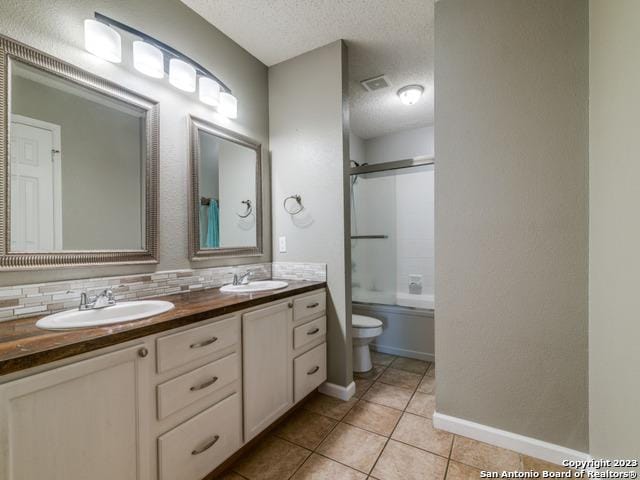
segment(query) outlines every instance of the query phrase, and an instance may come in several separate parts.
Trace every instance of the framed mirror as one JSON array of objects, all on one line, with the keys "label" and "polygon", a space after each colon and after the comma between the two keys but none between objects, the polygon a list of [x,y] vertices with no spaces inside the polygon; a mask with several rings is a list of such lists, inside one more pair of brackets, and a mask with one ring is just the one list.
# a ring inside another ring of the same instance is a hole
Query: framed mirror
[{"label": "framed mirror", "polygon": [[236,133],[195,117],[190,117],[190,197],[189,201],[190,235],[190,259],[199,260],[221,256],[245,256],[262,254],[262,243],[261,144]]},{"label": "framed mirror", "polygon": [[5,37],[0,38],[0,269],[15,269],[114,264],[157,263],[158,117],[158,103]]}]

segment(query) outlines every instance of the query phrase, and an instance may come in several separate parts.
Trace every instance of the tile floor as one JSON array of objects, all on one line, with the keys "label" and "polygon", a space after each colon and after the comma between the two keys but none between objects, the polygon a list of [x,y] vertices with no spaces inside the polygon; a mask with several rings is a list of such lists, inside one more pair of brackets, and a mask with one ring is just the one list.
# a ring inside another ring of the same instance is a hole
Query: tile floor
[{"label": "tile floor", "polygon": [[373,352],[374,369],[364,374],[355,374],[356,394],[354,398],[345,402],[317,393],[270,435],[238,461],[223,478],[227,480],[342,480],[374,479],[379,480],[443,480],[480,479],[480,470],[557,470],[561,468],[539,460],[435,429],[431,420],[435,406],[435,364]]}]

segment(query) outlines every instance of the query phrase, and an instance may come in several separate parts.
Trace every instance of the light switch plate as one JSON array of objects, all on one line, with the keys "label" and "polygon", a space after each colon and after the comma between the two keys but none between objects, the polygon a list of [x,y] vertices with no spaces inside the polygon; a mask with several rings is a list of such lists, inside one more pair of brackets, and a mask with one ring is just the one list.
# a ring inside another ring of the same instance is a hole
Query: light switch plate
[{"label": "light switch plate", "polygon": [[286,253],[287,251],[286,237],[284,236],[280,236],[279,239],[279,253]]}]

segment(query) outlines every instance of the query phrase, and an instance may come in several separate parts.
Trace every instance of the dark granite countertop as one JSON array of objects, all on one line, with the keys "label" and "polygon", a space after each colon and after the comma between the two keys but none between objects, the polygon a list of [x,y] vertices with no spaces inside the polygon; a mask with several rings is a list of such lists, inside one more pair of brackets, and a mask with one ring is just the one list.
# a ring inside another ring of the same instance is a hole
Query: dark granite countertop
[{"label": "dark granite countertop", "polygon": [[279,290],[248,294],[237,294],[221,293],[218,288],[154,298],[174,302],[175,308],[162,314],[143,319],[101,327],[59,331],[40,330],[35,324],[42,316],[32,317],[0,322],[0,375],[4,375],[117,344],[215,317],[242,310],[277,300],[326,287],[326,282],[299,281],[287,280],[289,286]]}]

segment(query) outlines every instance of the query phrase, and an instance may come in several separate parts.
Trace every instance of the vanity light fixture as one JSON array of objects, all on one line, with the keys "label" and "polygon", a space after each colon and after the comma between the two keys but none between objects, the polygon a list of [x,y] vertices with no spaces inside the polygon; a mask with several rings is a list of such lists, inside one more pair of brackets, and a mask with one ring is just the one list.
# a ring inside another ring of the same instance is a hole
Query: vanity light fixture
[{"label": "vanity light fixture", "polygon": [[155,78],[163,78],[164,74],[164,59],[162,51],[156,47],[148,43],[141,41],[133,41],[133,61],[135,69],[148,76]]},{"label": "vanity light fixture", "polygon": [[412,105],[418,102],[422,95],[424,91],[424,87],[420,85],[408,85],[398,90],[397,94],[403,104],[408,105]]},{"label": "vanity light fixture", "polygon": [[220,97],[220,103],[218,109],[219,113],[231,119],[237,118],[237,99],[232,94],[225,92],[221,92]]},{"label": "vanity light fixture", "polygon": [[214,107],[219,105],[220,101],[220,85],[216,82],[210,78],[201,76],[199,79],[199,97],[200,101],[206,104]]},{"label": "vanity light fixture", "polygon": [[197,73],[194,67],[182,60],[176,58],[172,58],[169,63],[169,81],[174,87],[187,92],[195,92],[196,88],[196,77]]},{"label": "vanity light fixture", "polygon": [[168,45],[134,28],[99,13],[95,11],[94,18],[85,20],[85,47],[89,52],[109,61],[117,63],[121,62],[121,36],[115,29],[124,31],[137,38],[133,43],[133,62],[135,69],[144,74],[156,78],[162,78],[168,73],[169,82],[178,89],[188,92],[195,92],[199,86],[199,99],[205,104],[216,108],[219,113],[229,118],[237,119],[237,99],[232,94],[230,89],[211,72],[195,61]]},{"label": "vanity light fixture", "polygon": [[121,55],[121,38],[119,33],[108,25],[92,19],[88,19],[84,21],[84,31],[85,47],[87,51],[103,59],[113,63],[120,63],[122,58]]}]

